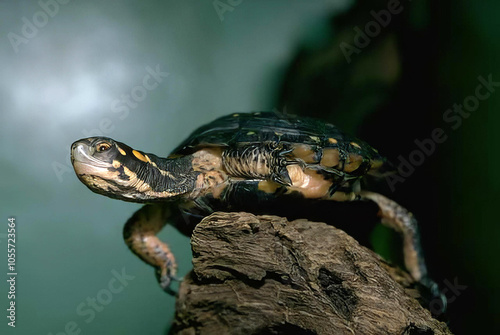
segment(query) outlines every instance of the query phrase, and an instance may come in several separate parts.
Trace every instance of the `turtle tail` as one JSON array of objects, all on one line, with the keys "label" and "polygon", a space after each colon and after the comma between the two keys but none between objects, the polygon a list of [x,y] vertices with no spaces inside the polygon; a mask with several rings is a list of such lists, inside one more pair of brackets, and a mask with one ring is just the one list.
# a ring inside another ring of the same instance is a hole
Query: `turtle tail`
[{"label": "turtle tail", "polygon": [[377,153],[377,155],[371,159],[371,167],[368,171],[367,174],[378,179],[384,178],[398,173],[397,167],[391,162],[382,156]]}]

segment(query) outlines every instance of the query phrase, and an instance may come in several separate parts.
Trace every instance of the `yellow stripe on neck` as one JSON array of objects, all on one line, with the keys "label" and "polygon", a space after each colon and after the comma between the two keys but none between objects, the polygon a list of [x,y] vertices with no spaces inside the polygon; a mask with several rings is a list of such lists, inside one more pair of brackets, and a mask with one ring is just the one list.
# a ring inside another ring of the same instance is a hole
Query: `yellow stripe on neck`
[{"label": "yellow stripe on neck", "polygon": [[142,161],[147,162],[148,162],[148,161],[144,155],[143,155],[139,152],[135,150],[132,150],[132,152],[136,158],[137,158]]},{"label": "yellow stripe on neck", "polygon": [[117,147],[120,153],[124,156],[126,156],[126,152],[121,148],[118,146]]}]

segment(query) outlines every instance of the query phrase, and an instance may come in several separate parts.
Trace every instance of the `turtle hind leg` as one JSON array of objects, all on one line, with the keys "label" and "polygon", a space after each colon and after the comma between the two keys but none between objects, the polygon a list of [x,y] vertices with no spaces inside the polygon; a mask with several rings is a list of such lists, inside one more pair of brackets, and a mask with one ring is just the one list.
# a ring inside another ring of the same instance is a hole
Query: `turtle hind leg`
[{"label": "turtle hind leg", "polygon": [[402,235],[403,241],[403,249],[405,266],[415,280],[427,288],[433,297],[438,298],[441,302],[442,310],[439,312],[442,313],[446,310],[447,302],[445,295],[441,293],[438,286],[433,280],[429,278],[420,242],[420,236],[418,230],[418,224],[412,213],[400,205],[384,196],[377,193],[365,191],[360,191],[359,195],[362,200],[369,200],[375,202],[378,206],[382,224],[386,225]]},{"label": "turtle hind leg", "polygon": [[380,194],[371,192],[362,191],[359,194],[362,200],[369,200],[375,202],[379,208],[379,215],[383,224],[391,228],[402,235],[403,239],[404,257],[405,265],[414,279],[419,281],[423,278],[427,276],[427,269],[424,260],[419,238],[418,227],[417,222],[411,213],[395,202]]},{"label": "turtle hind leg", "polygon": [[125,242],[131,251],[148,264],[152,266],[156,269],[156,276],[160,285],[164,291],[172,295],[176,295],[174,291],[169,288],[171,282],[175,275],[177,266],[175,259],[167,244],[161,241],[156,235],[164,226],[168,217],[170,216],[170,211],[168,207],[157,205],[146,205],[134,213],[124,226],[123,235]]}]

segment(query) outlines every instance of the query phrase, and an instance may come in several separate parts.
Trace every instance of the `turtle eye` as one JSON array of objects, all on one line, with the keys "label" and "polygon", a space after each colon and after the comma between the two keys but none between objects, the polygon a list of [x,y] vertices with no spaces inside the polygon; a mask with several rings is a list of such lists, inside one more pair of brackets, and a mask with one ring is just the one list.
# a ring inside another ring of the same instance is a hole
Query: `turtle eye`
[{"label": "turtle eye", "polygon": [[100,142],[102,143],[97,144],[96,148],[97,152],[102,152],[107,150],[112,146],[109,143],[105,142]]}]

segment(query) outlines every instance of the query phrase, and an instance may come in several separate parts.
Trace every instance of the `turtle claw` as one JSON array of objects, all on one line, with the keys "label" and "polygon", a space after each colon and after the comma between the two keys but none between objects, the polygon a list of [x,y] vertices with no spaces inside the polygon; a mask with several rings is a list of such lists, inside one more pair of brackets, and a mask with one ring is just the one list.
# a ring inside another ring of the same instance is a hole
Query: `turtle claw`
[{"label": "turtle claw", "polygon": [[173,280],[178,281],[179,281],[180,278],[170,274],[169,271],[162,271],[162,269],[157,269],[155,273],[159,284],[163,291],[170,295],[175,296],[177,295],[177,292],[173,290],[170,286]]},{"label": "turtle claw", "polygon": [[284,167],[278,168],[276,170],[273,174],[271,180],[281,185],[286,186],[290,186],[292,185],[292,181],[285,166]]},{"label": "turtle claw", "polygon": [[431,311],[434,316],[439,316],[445,313],[447,309],[447,299],[444,293],[440,291],[438,284],[428,277],[424,277],[418,282],[428,290],[428,296],[423,296],[423,300],[424,300],[427,306],[426,307]]}]

